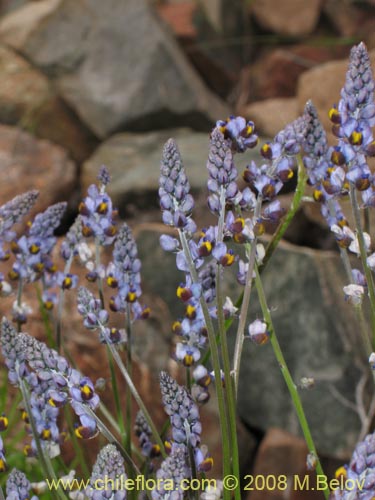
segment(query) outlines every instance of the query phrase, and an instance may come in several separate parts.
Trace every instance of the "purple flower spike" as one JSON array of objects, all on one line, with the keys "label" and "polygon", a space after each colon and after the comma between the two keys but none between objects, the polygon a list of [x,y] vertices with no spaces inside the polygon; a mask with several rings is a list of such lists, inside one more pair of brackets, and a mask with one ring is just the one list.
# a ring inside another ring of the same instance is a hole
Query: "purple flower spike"
[{"label": "purple flower spike", "polygon": [[159,195],[160,205],[163,212],[163,222],[167,225],[186,230],[189,234],[195,232],[196,228],[195,224],[191,217],[191,215],[194,205],[194,200],[190,193],[190,187],[176,142],[172,139],[169,139],[164,147],[161,165],[161,173],[159,181]]},{"label": "purple flower spike", "polygon": [[[166,412],[170,418],[174,442],[187,445],[189,443],[194,448],[200,445],[201,426],[198,409],[192,398],[185,388],[178,385],[176,381],[165,372],[162,372],[160,376],[160,383],[164,407]],[[187,425],[189,429],[189,435],[187,435]]]},{"label": "purple flower spike", "polygon": [[[151,490],[151,496],[153,500],[165,500],[168,498],[171,500],[183,500],[185,497],[185,493],[181,488],[184,479],[191,477],[191,472],[187,464],[188,462],[188,458],[186,446],[182,445],[173,444],[170,456],[164,460],[156,474],[158,484],[159,488]],[[170,486],[171,482],[175,487],[171,493]]]},{"label": "purple flower spike", "polygon": [[36,500],[39,498],[34,495],[30,496],[31,486],[29,481],[26,477],[24,473],[14,468],[9,475],[7,480],[6,487],[7,500]]},{"label": "purple flower spike", "polygon": [[[127,479],[127,476],[125,472],[124,461],[120,453],[113,444],[107,444],[99,453],[97,459],[93,467],[92,474],[90,480],[90,487],[86,489],[85,494],[89,499],[96,500],[106,500],[111,498],[117,500],[126,500],[126,490],[124,486]],[[103,485],[103,488],[98,489],[98,484]]]},{"label": "purple flower spike", "polygon": [[214,128],[211,135],[209,157],[207,163],[207,168],[209,173],[208,188],[210,194],[208,200],[208,206],[212,212],[217,213],[221,210],[221,197],[225,202],[239,203],[241,196],[238,191],[238,187],[236,182],[237,172],[233,160],[233,155],[230,140],[225,138],[219,128]]},{"label": "purple flower spike", "polygon": [[361,500],[372,500],[374,495],[375,487],[375,434],[368,434],[364,440],[358,443],[354,451],[350,462],[348,466],[341,467],[336,474],[343,477],[341,482],[344,486],[344,489],[340,489],[334,490],[330,498],[333,500],[350,500],[354,499]]}]

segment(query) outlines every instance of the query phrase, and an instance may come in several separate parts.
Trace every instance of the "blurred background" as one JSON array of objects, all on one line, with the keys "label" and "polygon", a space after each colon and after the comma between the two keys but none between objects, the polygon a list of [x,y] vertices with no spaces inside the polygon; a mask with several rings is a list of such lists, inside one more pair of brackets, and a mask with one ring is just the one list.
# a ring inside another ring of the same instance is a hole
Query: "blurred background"
[{"label": "blurred background", "polygon": [[[206,208],[206,162],[210,131],[216,120],[238,113],[254,121],[262,141],[270,138],[301,113],[307,100],[311,98],[329,131],[328,109],[339,100],[351,46],[364,40],[375,63],[375,1],[366,0],[0,0],[0,204],[33,187],[41,192],[36,212],[61,199],[69,202],[68,215],[60,232],[64,233],[76,216],[78,203],[104,163],[113,177],[109,191],[120,214],[133,227],[143,264],[144,293],[153,308],[153,317],[141,327],[136,342],[138,361],[136,372],[145,398],[161,414],[157,380],[159,369],[178,370],[169,357],[173,349],[171,324],[182,311],[175,297],[175,288],[181,279],[172,259],[157,248],[161,230],[157,196],[160,159],[164,142],[171,136],[178,142],[197,202],[196,219],[200,227],[210,223]],[[350,456],[360,429],[358,417],[353,409],[355,388],[363,367],[354,366],[348,356],[353,347],[355,323],[343,301],[341,264],[334,250],[335,244],[319,214],[319,208],[307,203],[299,212],[264,281],[294,376],[315,376],[317,388],[307,394],[305,404],[329,473]],[[304,474],[306,449],[298,434],[298,425],[271,351],[254,351],[254,346],[245,353],[242,390],[239,403],[243,471],[267,474]],[[80,359],[81,368],[99,377],[103,368],[97,356],[96,340],[79,331],[80,318],[72,313],[66,317],[66,336],[71,349]],[[250,499],[321,498],[320,492],[289,492],[288,497],[254,491]],[[215,404],[209,403],[204,425],[216,430]],[[217,431],[207,431],[206,438],[213,453],[220,444]],[[260,156],[254,150],[239,160],[239,169]],[[27,330],[41,337],[40,322],[36,315]],[[292,195],[286,191],[281,198],[287,207]]]}]

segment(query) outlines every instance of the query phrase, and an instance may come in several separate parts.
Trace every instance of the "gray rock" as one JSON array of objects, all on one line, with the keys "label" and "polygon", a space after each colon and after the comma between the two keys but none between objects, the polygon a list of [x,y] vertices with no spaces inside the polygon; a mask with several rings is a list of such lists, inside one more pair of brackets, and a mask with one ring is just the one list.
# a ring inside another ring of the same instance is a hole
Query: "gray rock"
[{"label": "gray rock", "polygon": [[[315,387],[310,390],[300,391],[306,413],[319,453],[341,459],[347,459],[356,443],[361,428],[357,414],[343,402],[343,397],[354,403],[355,389],[362,372],[366,368],[366,356],[358,351],[360,344],[358,329],[351,306],[344,301],[342,288],[346,283],[340,259],[335,253],[303,249],[282,243],[263,275],[265,290],[279,340],[296,385],[303,376],[314,377],[316,382]],[[270,344],[258,346],[246,340],[242,360],[238,409],[240,417],[249,426],[265,431],[272,427],[282,428],[296,435],[301,433],[296,414]],[[147,292],[162,299],[173,319],[181,317],[183,306],[176,297],[175,290],[183,278],[183,274],[175,269],[175,257],[162,251],[158,242],[161,229],[139,231],[137,241],[142,264],[142,279]],[[234,279],[236,268],[227,269],[227,292],[235,301],[240,291]],[[262,317],[255,295],[253,295],[249,321]],[[230,332],[228,338],[232,349],[234,344],[234,333]]]},{"label": "gray rock", "polygon": [[88,0],[82,3],[71,0],[42,0],[38,4],[38,12],[33,4],[27,5],[4,17],[0,24],[0,36],[5,42],[26,55],[28,59],[54,77],[58,89],[63,97],[98,137],[103,138],[122,128],[132,126],[141,129],[151,129],[164,124],[185,124],[203,128],[210,122],[226,116],[229,111],[223,103],[208,91],[168,31],[156,17],[146,0]]},{"label": "gray rock", "polygon": [[[265,291],[279,341],[295,383],[299,383],[301,377],[314,377],[316,383],[314,389],[300,392],[308,421],[318,449],[322,454],[339,458],[347,458],[356,442],[360,429],[359,419],[356,413],[343,404],[342,397],[354,402],[355,389],[361,374],[360,370],[365,370],[366,354],[357,352],[361,345],[360,336],[352,307],[344,301],[342,289],[346,282],[341,261],[336,254],[296,248],[290,245],[283,245],[276,253],[262,276]],[[250,425],[264,429],[272,427],[281,427],[295,434],[300,433],[299,424],[284,381],[270,345],[259,347],[247,341],[243,352],[239,403],[239,415]],[[250,318],[262,317],[258,303],[254,296]],[[360,358],[364,363],[356,364]]]},{"label": "gray rock", "polygon": [[[144,193],[153,193],[156,201],[156,193],[159,184],[160,164],[164,143],[171,137],[177,141],[192,189],[196,191],[205,189],[207,180],[206,160],[208,156],[209,140],[209,134],[192,131],[188,129],[172,129],[155,132],[145,133],[123,133],[117,134],[102,143],[89,160],[83,164],[82,173],[82,181],[83,189],[95,182],[100,166],[104,164],[108,167],[112,178],[108,191],[113,199],[115,205],[122,211],[129,199],[137,196],[141,198]],[[254,150],[250,150],[244,155],[237,155],[236,164],[240,171],[253,159],[259,158],[259,154]]]}]

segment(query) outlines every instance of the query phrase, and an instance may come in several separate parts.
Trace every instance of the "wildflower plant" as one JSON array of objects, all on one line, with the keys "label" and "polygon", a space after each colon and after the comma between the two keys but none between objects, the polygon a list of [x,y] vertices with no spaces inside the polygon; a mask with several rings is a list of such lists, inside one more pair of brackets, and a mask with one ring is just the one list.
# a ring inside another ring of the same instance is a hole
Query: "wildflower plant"
[{"label": "wildflower plant", "polygon": [[[320,204],[321,211],[338,244],[348,280],[342,295],[356,311],[364,357],[369,359],[369,373],[375,374],[375,258],[369,233],[367,212],[375,206],[375,183],[367,158],[375,156],[375,142],[372,129],[375,124],[374,84],[368,53],[363,43],[352,49],[346,80],[339,102],[329,112],[337,144],[331,147],[312,101],[307,102],[303,115],[280,131],[272,140],[260,146],[259,162],[251,161],[241,173],[235,164],[238,156],[259,145],[254,123],[236,115],[217,122],[210,135],[207,165],[207,206],[213,218],[210,226],[199,228],[194,218],[194,199],[177,143],[171,138],[164,146],[160,167],[159,200],[166,231],[159,239],[162,250],[175,254],[176,266],[182,276],[176,286],[176,299],[183,304],[183,313],[171,325],[171,334],[177,338],[172,356],[176,373],[160,372],[160,400],[166,414],[164,427],[156,420],[139,393],[139,382],[133,378],[133,343],[139,321],[145,321],[153,311],[143,301],[141,273],[142,267],[134,234],[125,222],[120,222],[108,191],[111,176],[106,166],[100,169],[96,184],[92,184],[78,209],[79,215],[58,247],[54,230],[59,226],[67,204],[57,203],[36,216],[21,235],[15,228],[38,199],[36,190],[17,196],[0,208],[0,259],[7,271],[0,274],[1,296],[15,296],[13,310],[2,319],[0,343],[9,383],[20,392],[14,403],[6,403],[7,383],[0,402],[13,418],[0,416],[0,470],[6,490],[0,490],[0,498],[15,499],[39,498],[106,499],[142,498],[167,500],[241,498],[237,426],[237,403],[244,343],[252,342],[257,350],[270,343],[291,397],[307,446],[306,469],[325,475],[298,391],[314,387],[314,379],[305,376],[297,386],[284,358],[260,276],[303,200]],[[114,411],[109,410],[102,399],[103,380],[96,381],[79,370],[67,346],[64,333],[66,294],[73,296],[84,329],[105,347],[111,381],[104,383],[105,392],[113,391]],[[375,402],[357,393],[358,413],[363,428],[350,464],[339,469],[337,476],[363,481],[364,487],[355,498],[344,483],[332,493],[326,486],[324,498],[369,500],[375,494],[375,445],[370,422],[375,413]],[[14,458],[5,445],[17,406],[21,413],[27,439],[22,470],[7,471]],[[215,392],[220,420],[222,454],[214,457],[204,443],[207,432],[204,425],[204,405]],[[46,343],[28,334],[30,305],[25,302],[26,291],[37,291],[39,306],[47,332]],[[223,466],[215,487],[199,491],[191,485],[209,475],[215,461]],[[283,210],[279,195],[283,187],[297,175],[296,189],[289,210]],[[231,268],[239,282],[237,296],[228,297],[224,295],[225,283]],[[83,441],[91,440],[101,446],[94,464],[87,458]],[[249,305],[256,292],[261,308],[261,316],[250,318]],[[349,197],[355,226],[350,227],[342,205],[342,199]],[[65,443],[71,442],[78,461],[66,462]],[[83,281],[72,267],[76,260],[85,268]],[[226,486],[224,478],[233,476],[238,485],[230,492]],[[73,482],[76,465],[87,482]],[[31,462],[36,463],[37,477],[27,477]],[[262,237],[267,227],[272,234],[266,246]],[[228,335],[233,335],[233,353],[228,346]],[[306,185],[312,186],[312,197],[305,196]],[[366,301],[370,306],[370,323],[366,317]],[[103,248],[110,255],[109,262],[103,259]],[[137,489],[126,487],[131,480],[138,485]],[[121,396],[125,387],[125,403]]]}]

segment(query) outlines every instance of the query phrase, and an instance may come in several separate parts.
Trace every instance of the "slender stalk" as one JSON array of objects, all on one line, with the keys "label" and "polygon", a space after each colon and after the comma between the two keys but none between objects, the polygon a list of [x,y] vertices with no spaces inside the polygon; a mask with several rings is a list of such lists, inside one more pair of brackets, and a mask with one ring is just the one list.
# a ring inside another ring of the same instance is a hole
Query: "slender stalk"
[{"label": "slender stalk", "polygon": [[[233,360],[234,382],[234,388],[237,397],[239,380],[240,366],[245,335],[245,328],[250,300],[251,291],[252,287],[254,266],[256,258],[256,254],[257,238],[255,237],[251,245],[250,254],[248,258],[248,267],[245,286],[242,297],[240,315],[236,336],[234,356]],[[260,213],[262,202],[262,196],[259,194],[253,220],[256,222]],[[249,249],[249,245],[247,245],[247,250]]]},{"label": "slender stalk", "polygon": [[[23,279],[20,277],[18,282],[17,299],[17,305],[19,309],[20,310],[21,310],[22,302],[23,282]],[[22,324],[18,319],[17,322],[17,331],[20,332],[21,332],[21,328]]]},{"label": "slender stalk", "polygon": [[367,261],[367,254],[366,249],[359,208],[357,200],[356,191],[354,187],[350,184],[350,195],[351,203],[357,231],[357,235],[359,246],[361,259],[363,268],[366,278],[368,288],[368,292],[370,303],[370,310],[372,333],[372,350],[375,346],[375,290],[374,283],[371,270],[368,266]]},{"label": "slender stalk", "polygon": [[267,247],[264,259],[263,258],[262,268],[266,266],[271,257],[285,233],[301,204],[305,189],[308,177],[303,164],[302,156],[300,154],[297,156],[298,170],[298,180],[295,193],[290,207],[283,221],[279,225],[275,233]]},{"label": "slender stalk", "polygon": [[106,338],[107,343],[114,359],[118,366],[131,392],[139,407],[142,411],[146,420],[150,427],[155,442],[159,445],[163,458],[166,458],[165,450],[164,445],[154,424],[152,419],[147,410],[132,380],[126,368],[123,363],[121,358],[115,347],[110,343],[110,339]]},{"label": "slender stalk", "polygon": [[[222,442],[223,460],[223,472],[224,476],[229,475],[231,470],[228,426],[228,421],[225,406],[224,397],[224,393],[221,380],[221,369],[215,332],[207,305],[203,297],[201,297],[200,302],[207,329],[211,355],[214,372],[215,385],[218,401]],[[179,230],[180,239],[184,253],[188,263],[189,269],[193,283],[198,283],[198,276],[193,261],[188,243],[185,234],[182,230]],[[224,498],[228,499],[230,495],[229,491],[224,491]]]},{"label": "slender stalk", "polygon": [[114,364],[112,356],[107,344],[107,354],[110,371],[111,376],[111,380],[113,392],[117,418],[118,426],[122,440],[124,443],[127,439],[127,434],[125,430],[123,415],[121,404],[116,376]]},{"label": "slender stalk", "polygon": [[[217,306],[218,325],[220,342],[223,364],[225,385],[224,390],[224,395],[226,396],[227,404],[230,439],[230,455],[232,458],[232,472],[238,478],[240,477],[236,419],[236,403],[233,390],[230,362],[225,324],[223,304],[222,277],[223,267],[218,263],[216,274],[216,284]],[[221,243],[223,240],[225,209],[225,192],[222,187],[220,199],[220,212],[218,228],[217,244]],[[240,492],[238,487],[235,491],[235,499],[240,500]]]},{"label": "slender stalk", "polygon": [[[187,444],[189,461],[191,472],[191,477],[193,480],[197,480],[198,478],[196,466],[195,462],[194,451],[190,442],[190,429],[189,424],[186,420],[185,423],[185,431],[187,436],[188,446]],[[192,491],[189,491],[189,497],[193,500],[199,500],[199,495],[198,491],[194,490],[190,490]]]},{"label": "slender stalk", "polygon": [[76,457],[80,466],[85,477],[89,477],[90,474],[82,448],[79,444],[78,439],[75,433],[71,416],[69,408],[65,407],[64,412],[65,418],[67,422],[69,431]]},{"label": "slender stalk", "polygon": [[[95,238],[95,260],[96,270],[98,270],[100,266],[100,246],[99,242],[97,238]],[[99,297],[101,302],[101,306],[104,310],[105,301],[104,303],[103,281],[101,277],[102,276],[98,276],[98,281]]]},{"label": "slender stalk", "polygon": [[[102,402],[100,402],[99,405],[99,410],[117,434],[121,436],[121,432],[120,428],[118,424],[110,412]],[[133,456],[136,455],[139,460],[144,460],[144,456],[140,453],[137,447],[132,444],[132,452]]]},{"label": "slender stalk", "polygon": [[[236,419],[236,403],[235,399],[231,373],[229,355],[227,343],[223,305],[223,298],[221,288],[221,276],[222,266],[218,265],[216,285],[217,293],[217,302],[218,320],[219,332],[221,343],[225,384],[224,393],[226,394],[227,400],[228,417],[229,423],[231,455],[232,461],[232,472],[238,479],[240,478],[239,461]],[[240,500],[241,499],[240,490],[236,487],[235,494],[235,499]]]},{"label": "slender stalk", "polygon": [[[372,353],[372,347],[370,339],[368,333],[368,327],[364,315],[362,304],[355,305],[355,312],[358,323],[360,326],[360,331],[363,344],[367,357]],[[352,269],[350,261],[347,250],[339,246],[340,254],[344,267],[346,274],[350,283],[352,280]],[[371,370],[372,372],[374,383],[375,381],[375,374],[373,370]]]},{"label": "slender stalk", "polygon": [[[125,448],[131,457],[131,442],[132,420],[132,398],[130,390],[126,390],[126,435]],[[126,346],[127,350],[127,368],[130,378],[132,378],[132,333],[131,312],[130,307],[128,302],[126,306],[127,338],[127,342]]]},{"label": "slender stalk", "polygon": [[[110,354],[112,352],[109,346],[110,342],[107,338],[107,354],[111,377],[111,382],[113,390],[115,404],[118,424],[120,429],[120,433],[122,440],[126,441],[127,437],[124,425],[124,421],[119,394],[117,381],[113,361]],[[98,270],[100,266],[100,245],[98,239],[99,238],[95,238],[95,262],[96,270]],[[103,286],[103,282],[102,278],[98,275],[98,284],[99,296],[102,308],[104,309],[105,305],[104,298]],[[104,331],[103,327],[102,329],[103,333]]]},{"label": "slender stalk", "polygon": [[[318,476],[324,476],[324,474],[316,449],[297,388],[294,382],[288,368],[276,335],[271,315],[267,303],[257,264],[255,266],[255,271],[256,275],[255,280],[256,287],[261,307],[264,318],[270,331],[270,340],[274,353],[287,386],[294,406],[296,411],[301,428],[310,454],[312,454],[316,459],[316,472]],[[328,500],[330,493],[328,486],[324,491],[325,498]]]}]

